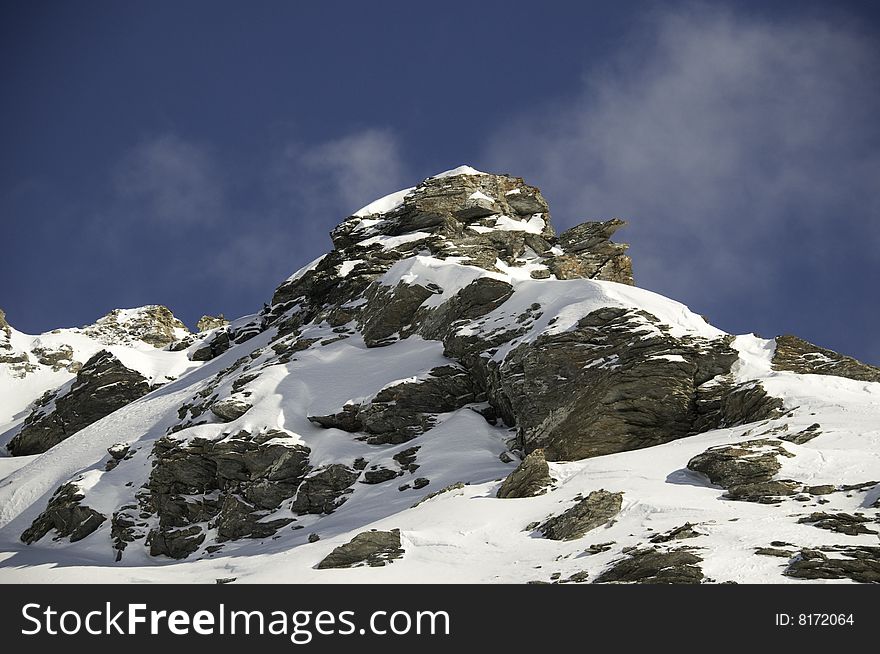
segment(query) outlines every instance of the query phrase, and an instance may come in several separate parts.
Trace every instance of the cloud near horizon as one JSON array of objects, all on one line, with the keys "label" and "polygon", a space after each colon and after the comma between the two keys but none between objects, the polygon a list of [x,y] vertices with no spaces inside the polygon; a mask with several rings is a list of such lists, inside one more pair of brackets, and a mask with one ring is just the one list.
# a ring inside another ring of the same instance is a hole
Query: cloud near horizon
[{"label": "cloud near horizon", "polygon": [[878,215],[877,186],[880,175],[880,94],[868,82],[879,78],[877,47],[849,23],[803,19],[773,23],[699,5],[683,10],[650,14],[625,41],[611,66],[589,71],[576,95],[547,103],[539,110],[529,109],[492,135],[485,159],[496,169],[516,171],[540,186],[549,200],[557,226],[567,227],[581,220],[619,216],[631,221],[621,238],[632,243],[637,284],[701,303],[722,292],[728,301],[739,295],[772,295],[778,292],[776,280],[798,268],[793,259],[810,257],[815,271],[851,250],[852,239],[867,239],[880,246],[880,223],[863,218]]}]

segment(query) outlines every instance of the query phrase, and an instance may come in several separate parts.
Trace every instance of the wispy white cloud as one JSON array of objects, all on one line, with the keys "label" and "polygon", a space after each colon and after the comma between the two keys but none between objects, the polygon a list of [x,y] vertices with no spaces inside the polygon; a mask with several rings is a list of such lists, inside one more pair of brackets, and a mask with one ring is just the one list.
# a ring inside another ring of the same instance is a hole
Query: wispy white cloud
[{"label": "wispy white cloud", "polygon": [[[697,302],[719,292],[762,293],[773,284],[773,276],[797,257],[816,257],[816,267],[846,250],[846,242],[857,235],[880,242],[880,217],[876,191],[880,173],[880,130],[878,96],[871,80],[880,79],[877,48],[852,25],[835,20],[759,20],[701,4],[650,15],[622,45],[621,53],[601,70],[590,70],[579,92],[523,114],[493,135],[486,158],[495,169],[515,171],[539,184],[549,198],[557,225],[569,226],[586,218],[621,216],[632,220],[624,238],[632,242],[637,283]],[[829,248],[832,252],[804,251],[800,243]]]},{"label": "wispy white cloud", "polygon": [[218,215],[226,208],[222,179],[214,159],[207,149],[173,135],[166,134],[141,142],[124,155],[114,171],[112,180],[117,204],[117,211],[134,213],[138,219],[153,223],[180,226],[207,224],[218,219]]},{"label": "wispy white cloud", "polygon": [[238,222],[247,226],[222,244],[203,274],[214,276],[229,284],[268,291],[297,268],[331,248],[329,233],[339,222],[365,204],[404,185],[408,179],[406,164],[401,157],[398,136],[390,129],[368,128],[332,140],[315,143],[294,142],[283,144],[266,156],[264,171],[256,175],[263,182],[254,189],[254,205],[246,209],[247,217]]},{"label": "wispy white cloud", "polygon": [[287,145],[275,169],[272,181],[294,201],[302,203],[307,210],[330,212],[334,224],[379,196],[386,194],[405,184],[406,167],[401,156],[398,137],[391,129],[368,128],[335,139],[315,144],[303,144],[295,143]]}]

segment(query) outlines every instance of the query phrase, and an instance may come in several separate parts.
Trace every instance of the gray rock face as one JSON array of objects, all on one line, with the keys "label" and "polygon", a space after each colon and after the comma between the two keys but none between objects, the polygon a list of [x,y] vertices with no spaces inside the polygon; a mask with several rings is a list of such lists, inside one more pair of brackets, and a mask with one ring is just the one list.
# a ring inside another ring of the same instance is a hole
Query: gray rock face
[{"label": "gray rock face", "polygon": [[694,529],[694,525],[688,522],[663,534],[657,534],[650,539],[650,543],[664,543],[672,541],[688,539],[703,536],[700,532]]},{"label": "gray rock face", "polygon": [[815,512],[801,518],[797,522],[804,524],[809,524],[819,528],[852,536],[863,534],[877,534],[878,530],[867,527],[871,523],[880,523],[880,518],[872,519],[862,514],[856,514],[838,513],[834,514],[822,512]]},{"label": "gray rock face", "polygon": [[244,430],[215,442],[196,438],[185,445],[168,436],[157,441],[153,450],[154,466],[145,492],[139,496],[143,511],[158,515],[160,524],[148,536],[152,554],[181,558],[194,552],[204,539],[203,526],[209,524],[218,528],[219,540],[268,536],[291,519],[263,520],[288,499],[293,497],[310,468],[308,461],[309,448],[296,444],[267,443],[272,440],[286,438],[287,434],[278,430],[269,430],[253,436]]},{"label": "gray rock face", "polygon": [[776,338],[776,348],[772,361],[773,369],[795,372],[802,374],[816,374],[840,376],[860,381],[880,382],[880,369],[861,362],[852,358],[818,346],[792,335],[784,335]]},{"label": "gray rock face", "polygon": [[84,333],[108,344],[115,342],[127,342],[133,340],[139,340],[158,348],[162,348],[176,341],[180,331],[188,333],[186,326],[174,316],[168,307],[158,305],[151,305],[128,311],[117,309],[112,310],[93,325],[83,328]]},{"label": "gray rock face", "polygon": [[551,518],[538,527],[544,537],[553,540],[572,540],[581,537],[589,531],[607,523],[620,512],[622,505],[623,493],[611,493],[604,490],[599,490],[590,493],[587,497],[579,501],[575,505],[559,515]]},{"label": "gray rock face", "polygon": [[74,483],[67,483],[60,487],[51,498],[46,508],[34,521],[31,526],[22,533],[21,540],[28,544],[38,541],[54,529],[57,533],[56,540],[68,537],[70,542],[75,542],[84,538],[96,530],[106,520],[106,516],[80,503],[86,497]]},{"label": "gray rock face", "polygon": [[222,313],[217,316],[204,315],[200,318],[196,326],[199,333],[218,328],[223,327],[229,324],[229,322]]},{"label": "gray rock face", "polygon": [[880,583],[880,547],[868,546],[832,546],[827,550],[839,555],[832,558],[818,549],[803,549],[788,566],[784,573],[787,576],[800,579],[814,580],[819,579],[842,579],[847,578],[860,583]]},{"label": "gray rock face", "polygon": [[102,350],[83,365],[70,389],[63,395],[46,395],[24,422],[22,429],[6,446],[13,455],[24,455],[41,453],[87,426],[148,393],[151,389],[149,382],[139,373],[126,367],[108,351]]},{"label": "gray rock face", "polygon": [[713,447],[694,457],[687,464],[687,468],[706,475],[712,483],[727,489],[727,496],[733,499],[762,502],[772,502],[777,497],[795,494],[801,485],[794,481],[773,479],[781,467],[778,456],[789,457],[795,456],[782,447],[779,441],[768,439],[756,439],[732,445],[726,445]]},{"label": "gray rock face", "polygon": [[653,548],[643,548],[630,553],[629,557],[615,564],[599,576],[594,583],[636,583],[659,584],[699,584],[703,578],[703,573],[698,564],[703,560],[694,553],[682,549],[670,551],[663,551]]},{"label": "gray rock face", "polygon": [[549,473],[549,468],[542,449],[537,449],[527,455],[517,468],[505,479],[496,494],[497,498],[518,498],[533,497],[547,492],[547,488],[554,482]]},{"label": "gray rock face", "polygon": [[555,257],[548,268],[559,279],[586,278],[607,280],[633,285],[632,261],[625,253],[628,247],[624,244],[611,243],[610,239],[616,231],[627,223],[618,218],[603,222],[590,222],[579,225],[559,235],[558,244],[567,254]]},{"label": "gray rock face", "polygon": [[346,499],[346,495],[359,477],[360,472],[341,464],[332,464],[304,480],[291,507],[296,514],[329,514],[336,510]]},{"label": "gray rock face", "polygon": [[[647,313],[607,307],[593,312],[581,320],[575,330],[553,335],[543,335],[531,343],[514,348],[501,365],[486,371],[490,400],[500,409],[506,423],[517,425],[519,437],[526,450],[543,447],[549,460],[570,460],[656,445],[693,433],[701,416],[696,401],[698,387],[717,375],[726,373],[737,356],[724,340],[676,339],[666,335],[656,318]],[[638,331],[650,327],[654,335]]]},{"label": "gray rock face", "polygon": [[310,416],[308,420],[327,428],[335,428],[350,432],[364,432],[368,443],[374,444],[401,443],[411,440],[431,428],[435,421],[435,414],[453,411],[471,403],[481,401],[484,397],[472,378],[464,369],[456,366],[444,366],[432,369],[425,378],[391,385],[381,389],[368,404],[347,404],[339,413],[323,416]]},{"label": "gray rock face", "polygon": [[228,422],[234,421],[244,415],[252,406],[243,400],[238,398],[227,398],[227,399],[216,401],[210,407],[211,412],[223,421]]},{"label": "gray rock face", "polygon": [[404,551],[401,545],[399,529],[389,531],[370,531],[359,533],[349,542],[334,549],[330,554],[317,564],[317,569],[346,568],[365,566],[378,567],[386,565],[403,556]]}]

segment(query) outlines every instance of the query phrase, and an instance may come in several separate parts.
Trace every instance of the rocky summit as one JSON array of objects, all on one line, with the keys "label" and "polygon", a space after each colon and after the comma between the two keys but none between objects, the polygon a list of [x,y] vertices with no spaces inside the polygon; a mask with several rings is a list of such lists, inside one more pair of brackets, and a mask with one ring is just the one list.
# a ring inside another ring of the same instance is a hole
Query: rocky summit
[{"label": "rocky summit", "polygon": [[626,245],[612,240],[625,221],[608,216],[556,233],[542,192],[519,177],[484,173],[464,165],[377,200],[343,220],[330,234],[330,251],[283,281],[255,314],[231,321],[205,314],[192,334],[163,306],[114,311],[90,326],[29,337],[16,331],[0,312],[0,442],[13,457],[0,461],[0,580],[64,581],[86,568],[92,580],[214,581],[235,568],[235,578],[253,581],[365,582],[400,581],[662,583],[876,581],[880,501],[880,370],[790,335],[770,339],[725,333],[685,306],[636,286]]}]

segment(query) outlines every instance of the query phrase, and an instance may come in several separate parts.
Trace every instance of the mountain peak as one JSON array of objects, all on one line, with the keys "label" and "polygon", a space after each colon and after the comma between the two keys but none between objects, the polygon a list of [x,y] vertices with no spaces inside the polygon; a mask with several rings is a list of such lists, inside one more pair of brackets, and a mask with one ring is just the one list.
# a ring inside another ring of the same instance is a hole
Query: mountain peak
[{"label": "mountain peak", "polygon": [[627,245],[610,242],[610,238],[625,222],[618,219],[584,223],[557,236],[552,226],[549,207],[539,189],[514,176],[480,172],[466,165],[426,179],[414,187],[395,192],[371,203],[346,219],[331,232],[334,250],[287,280],[276,290],[271,305],[279,305],[322,288],[330,289],[357,279],[362,282],[386,272],[396,261],[421,255],[478,267],[491,272],[533,279],[566,279],[587,278],[633,284],[631,261],[626,254]]},{"label": "mountain peak", "polygon": [[108,344],[120,343],[129,343],[133,341],[141,341],[157,348],[162,348],[190,334],[189,329],[164,305],[146,305],[139,307],[124,309],[113,309],[93,324],[82,327],[84,333]]}]

